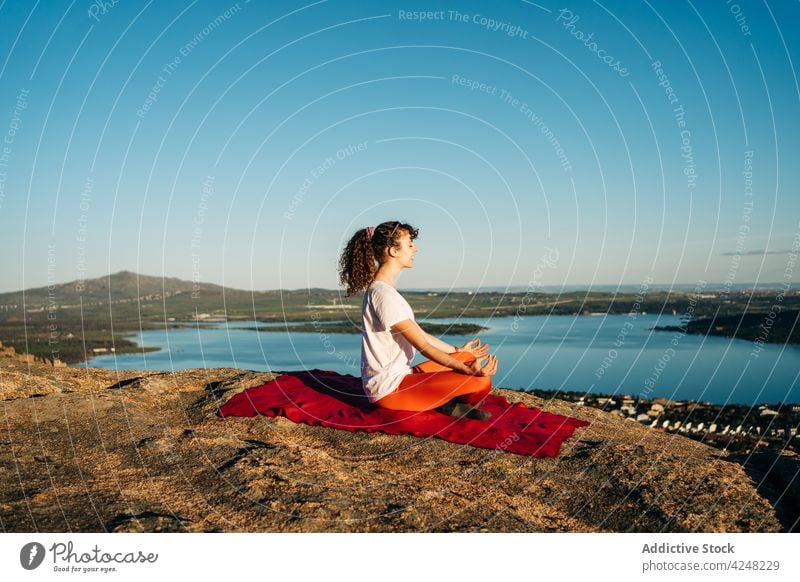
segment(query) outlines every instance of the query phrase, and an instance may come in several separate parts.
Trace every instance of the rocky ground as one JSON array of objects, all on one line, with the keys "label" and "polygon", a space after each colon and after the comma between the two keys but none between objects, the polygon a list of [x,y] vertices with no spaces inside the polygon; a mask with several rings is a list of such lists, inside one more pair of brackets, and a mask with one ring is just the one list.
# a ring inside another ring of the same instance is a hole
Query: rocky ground
[{"label": "rocky ground", "polygon": [[233,394],[271,379],[274,375],[234,369],[199,369],[168,373],[55,367],[39,361],[24,361],[7,350],[0,354],[0,403],[3,407],[0,434],[0,528],[7,532],[125,532],[136,531],[313,532],[320,531],[377,532],[554,532],[771,532],[791,530],[797,519],[797,459],[783,457],[771,463],[753,463],[751,458],[720,457],[720,451],[681,436],[662,433],[595,409],[506,390],[497,390],[509,400],[588,420],[593,424],[576,430],[555,459],[537,459],[432,439],[349,432],[297,424],[283,418],[219,418],[214,411]]}]

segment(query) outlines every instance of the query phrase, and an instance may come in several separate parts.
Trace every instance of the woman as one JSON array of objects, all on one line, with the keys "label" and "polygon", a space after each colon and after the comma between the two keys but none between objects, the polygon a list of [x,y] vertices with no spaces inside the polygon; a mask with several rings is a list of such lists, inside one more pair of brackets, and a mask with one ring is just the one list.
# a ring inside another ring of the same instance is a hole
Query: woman
[{"label": "woman", "polygon": [[[486,365],[480,365],[488,352],[488,344],[482,344],[478,338],[465,343],[461,348],[455,347],[423,331],[415,321],[413,310],[395,287],[395,280],[401,269],[412,268],[417,250],[414,240],[419,230],[396,220],[359,230],[349,241],[339,260],[340,282],[347,287],[347,297],[366,289],[362,305],[362,337],[361,368],[362,384],[369,401],[380,407],[396,410],[420,411],[436,409],[447,414],[482,420],[489,418],[491,413],[477,409],[491,389],[491,377],[497,370],[497,356],[489,356]],[[414,367],[410,365],[417,350],[429,359]]]}]

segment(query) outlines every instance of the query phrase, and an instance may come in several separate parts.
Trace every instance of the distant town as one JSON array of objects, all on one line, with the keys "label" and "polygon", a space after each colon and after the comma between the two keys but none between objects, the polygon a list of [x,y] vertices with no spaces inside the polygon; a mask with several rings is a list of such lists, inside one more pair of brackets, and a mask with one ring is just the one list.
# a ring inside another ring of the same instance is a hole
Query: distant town
[{"label": "distant town", "polygon": [[766,403],[752,406],[732,404],[724,405],[692,401],[673,401],[665,398],[643,399],[630,395],[588,394],[583,392],[569,391],[529,390],[528,392],[542,398],[554,398],[600,409],[614,415],[659,431],[681,435],[727,451],[747,453],[767,449],[780,452],[791,451],[797,453],[800,448],[800,436],[797,431],[800,426],[800,403]]}]

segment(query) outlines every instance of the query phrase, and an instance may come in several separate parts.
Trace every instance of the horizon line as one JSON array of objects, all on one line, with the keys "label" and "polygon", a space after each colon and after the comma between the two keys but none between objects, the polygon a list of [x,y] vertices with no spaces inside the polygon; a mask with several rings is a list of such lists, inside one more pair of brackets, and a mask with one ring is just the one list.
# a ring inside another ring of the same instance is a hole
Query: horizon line
[{"label": "horizon line", "polygon": [[[85,283],[90,281],[127,273],[141,277],[163,279],[173,279],[197,285],[214,285],[233,290],[251,292],[297,291],[307,289],[319,289],[327,291],[344,291],[342,287],[321,287],[317,286],[307,287],[260,289],[249,289],[229,286],[224,284],[205,281],[194,281],[170,275],[149,275],[125,269],[116,272],[89,278],[79,278],[64,282],[46,284],[35,287],[4,291],[0,290],[0,294],[19,293],[55,286],[61,286],[73,283]],[[481,285],[461,285],[449,287],[395,287],[407,291],[449,291],[453,292],[468,291],[480,292],[479,289],[528,289],[531,284],[502,284],[496,285],[485,284]],[[645,283],[640,281],[635,283],[582,283],[540,284],[535,288],[529,290],[533,292],[537,289],[558,289],[584,290],[588,291],[596,287],[616,288],[620,289],[626,287],[643,287]],[[786,285],[782,282],[754,282],[730,283],[726,281],[714,282],[704,281],[704,289],[711,287],[749,288],[765,290],[777,289]],[[688,282],[662,283],[648,282],[644,290],[658,288],[666,290],[697,286],[698,281]]]}]

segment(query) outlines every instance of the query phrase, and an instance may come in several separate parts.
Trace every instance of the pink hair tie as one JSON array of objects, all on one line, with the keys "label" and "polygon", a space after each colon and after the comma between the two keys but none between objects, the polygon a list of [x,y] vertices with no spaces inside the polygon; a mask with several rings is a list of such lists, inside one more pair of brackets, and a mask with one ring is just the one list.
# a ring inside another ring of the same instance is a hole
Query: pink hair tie
[{"label": "pink hair tie", "polygon": [[371,240],[372,236],[374,232],[375,228],[374,226],[368,226],[370,227],[366,227],[367,240]]}]

